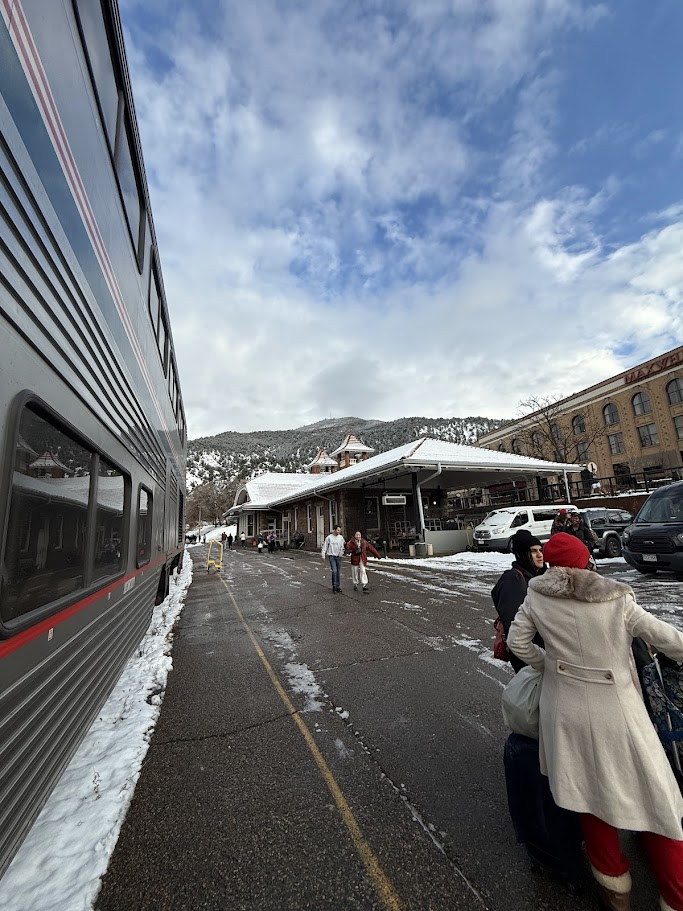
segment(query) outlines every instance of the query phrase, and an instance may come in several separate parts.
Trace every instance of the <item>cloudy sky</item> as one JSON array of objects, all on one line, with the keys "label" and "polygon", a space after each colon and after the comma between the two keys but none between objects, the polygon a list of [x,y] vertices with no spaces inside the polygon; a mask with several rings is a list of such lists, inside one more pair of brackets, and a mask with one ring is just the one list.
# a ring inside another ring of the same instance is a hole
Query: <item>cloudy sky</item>
[{"label": "cloudy sky", "polygon": [[680,344],[683,337],[683,125],[681,104],[683,5],[679,0],[613,0],[260,0],[120,0],[190,437],[230,430],[285,429],[344,414],[386,420],[408,415],[514,417],[524,397],[571,393]]}]

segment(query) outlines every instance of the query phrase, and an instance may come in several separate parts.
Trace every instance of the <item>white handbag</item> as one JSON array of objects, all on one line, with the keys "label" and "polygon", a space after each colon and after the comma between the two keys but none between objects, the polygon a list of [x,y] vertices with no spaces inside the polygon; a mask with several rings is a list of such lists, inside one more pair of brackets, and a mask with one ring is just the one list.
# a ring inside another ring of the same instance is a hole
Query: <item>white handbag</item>
[{"label": "white handbag", "polygon": [[530,666],[524,666],[504,688],[502,698],[502,711],[504,720],[509,729],[515,733],[535,739],[539,738],[539,706],[543,674],[539,671]]}]

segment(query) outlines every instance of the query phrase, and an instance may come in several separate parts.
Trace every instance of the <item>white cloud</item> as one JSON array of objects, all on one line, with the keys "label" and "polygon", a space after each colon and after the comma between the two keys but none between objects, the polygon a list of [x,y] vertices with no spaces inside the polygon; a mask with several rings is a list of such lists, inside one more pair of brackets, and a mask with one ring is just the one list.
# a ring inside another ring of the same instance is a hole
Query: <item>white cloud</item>
[{"label": "white cloud", "polygon": [[[601,218],[622,185],[615,177],[596,189],[564,184],[556,178],[558,87],[566,77],[552,55],[553,42],[573,31],[594,28],[605,8],[568,0],[432,0],[414,3],[339,4],[224,3],[212,21],[201,21],[202,6],[129,3],[122,4],[133,82],[190,436],[237,429],[282,429],[344,413],[386,419],[409,414],[514,416],[517,402],[533,393],[569,394],[680,341],[683,213],[677,200],[650,220],[640,212],[641,236],[615,249],[604,241]],[[142,8],[160,21],[156,31],[138,29],[136,18]],[[637,353],[625,364],[613,353],[628,341]],[[593,140],[585,139],[569,151],[587,153]],[[627,130],[618,123],[604,133]]]}]

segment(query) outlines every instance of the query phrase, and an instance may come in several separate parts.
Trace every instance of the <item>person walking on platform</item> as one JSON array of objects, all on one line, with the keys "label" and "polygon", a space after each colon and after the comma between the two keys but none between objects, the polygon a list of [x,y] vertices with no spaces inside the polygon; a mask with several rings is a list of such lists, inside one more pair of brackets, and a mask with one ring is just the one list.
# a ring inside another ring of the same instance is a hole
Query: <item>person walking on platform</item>
[{"label": "person walking on platform", "polygon": [[241,547],[245,547],[246,545],[246,534],[243,530],[240,534],[240,537]]},{"label": "person walking on platform", "polygon": [[332,590],[334,593],[341,592],[341,558],[344,553],[345,545],[345,540],[341,533],[341,526],[337,524],[331,533],[326,537],[322,547],[321,553],[323,560],[327,557],[331,568]]},{"label": "person walking on platform", "polygon": [[[529,581],[545,572],[542,542],[525,529],[521,529],[511,538],[511,547],[515,558],[510,569],[506,570],[498,579],[491,593],[498,615],[501,619],[506,637],[516,614],[526,595]],[[527,665],[514,654],[510,654],[510,662],[515,673]],[[537,636],[536,643],[542,646],[542,640]]]},{"label": "person walking on platform", "polygon": [[233,541],[233,537],[231,533],[230,532],[227,536],[227,546],[230,551],[232,548]]},{"label": "person walking on platform", "polygon": [[[683,661],[683,633],[664,621],[654,617],[637,604],[633,590],[628,584],[602,577],[588,568],[592,560],[588,548],[575,537],[560,531],[544,545],[544,558],[550,567],[543,576],[529,580],[528,593],[508,631],[507,645],[517,656],[544,674],[540,698],[539,748],[540,770],[547,777],[556,804],[579,814],[586,850],[603,904],[614,911],[630,910],[631,879],[628,861],[619,847],[619,829],[640,832],[658,884],[662,911],[683,911],[683,797],[634,679],[635,670],[630,661],[632,638],[640,637],[676,661]],[[543,636],[544,650],[532,643],[537,632]]]},{"label": "person walking on platform", "polygon": [[357,531],[354,535],[346,544],[346,549],[351,555],[351,566],[354,591],[357,591],[359,582],[362,585],[363,593],[368,593],[367,558],[368,551],[378,559],[382,557],[375,548],[366,539],[362,537],[361,532]]}]

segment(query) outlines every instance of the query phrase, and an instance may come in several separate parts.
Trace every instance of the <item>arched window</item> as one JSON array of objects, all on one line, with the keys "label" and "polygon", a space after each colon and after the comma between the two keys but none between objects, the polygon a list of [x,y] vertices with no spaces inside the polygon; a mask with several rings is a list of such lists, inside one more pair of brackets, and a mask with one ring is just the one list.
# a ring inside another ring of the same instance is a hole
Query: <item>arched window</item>
[{"label": "arched window", "polygon": [[498,447],[498,451],[502,452],[506,452],[505,444],[503,443],[501,443]]},{"label": "arched window", "polygon": [[583,415],[578,415],[573,418],[572,423],[573,431],[575,435],[582,434],[586,432],[585,420]]},{"label": "arched window", "polygon": [[540,431],[534,431],[531,436],[531,441],[534,451],[541,452],[543,448],[543,440]]},{"label": "arched window", "polygon": [[560,425],[557,423],[553,423],[551,426],[551,432],[554,439],[558,443],[561,439],[561,433],[562,433]]},{"label": "arched window", "polygon": [[516,438],[512,440],[512,452],[518,454],[522,454],[522,449],[520,441]]},{"label": "arched window", "polygon": [[670,405],[682,403],[683,401],[683,379],[677,378],[667,384],[666,390],[668,399]]},{"label": "arched window", "polygon": [[603,409],[603,414],[605,425],[609,426],[620,422],[619,412],[617,406],[612,403],[608,403]]},{"label": "arched window", "polygon": [[651,412],[652,410],[651,400],[649,394],[645,390],[637,393],[633,396],[632,403],[634,415],[638,416]]}]

